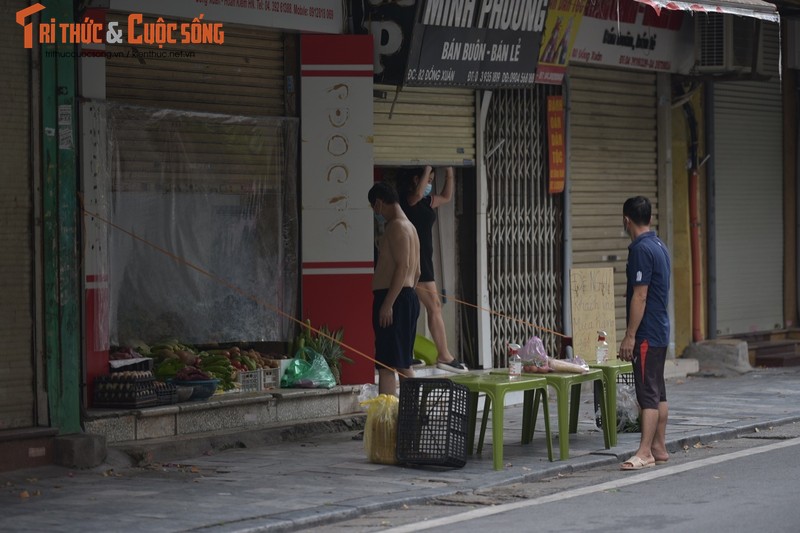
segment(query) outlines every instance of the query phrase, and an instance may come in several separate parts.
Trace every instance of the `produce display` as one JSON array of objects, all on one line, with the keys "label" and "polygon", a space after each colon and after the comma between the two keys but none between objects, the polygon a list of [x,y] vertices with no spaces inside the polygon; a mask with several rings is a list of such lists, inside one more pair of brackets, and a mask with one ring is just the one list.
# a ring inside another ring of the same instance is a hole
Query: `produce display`
[{"label": "produce display", "polygon": [[140,340],[129,341],[129,346],[112,348],[110,358],[123,359],[142,357],[153,358],[155,379],[163,381],[173,380],[180,381],[203,381],[211,379],[219,379],[219,391],[238,391],[237,377],[240,372],[251,372],[260,369],[280,368],[280,359],[288,359],[286,355],[270,354],[263,354],[253,349],[243,349],[239,347],[198,349],[174,339],[166,339],[150,345]]}]

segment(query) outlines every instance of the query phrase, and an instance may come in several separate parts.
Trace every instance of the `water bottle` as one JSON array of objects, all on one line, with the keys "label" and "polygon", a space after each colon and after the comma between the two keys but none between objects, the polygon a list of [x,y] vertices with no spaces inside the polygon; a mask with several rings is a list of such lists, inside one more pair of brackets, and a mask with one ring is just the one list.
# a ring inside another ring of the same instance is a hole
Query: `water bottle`
[{"label": "water bottle", "polygon": [[606,332],[602,331],[598,331],[598,336],[596,350],[596,363],[605,363],[608,359],[608,353],[609,348],[606,339]]},{"label": "water bottle", "polygon": [[521,347],[517,344],[512,343],[508,345],[509,352],[508,363],[508,374],[510,379],[515,379],[521,376],[522,370],[522,360],[518,353]]}]

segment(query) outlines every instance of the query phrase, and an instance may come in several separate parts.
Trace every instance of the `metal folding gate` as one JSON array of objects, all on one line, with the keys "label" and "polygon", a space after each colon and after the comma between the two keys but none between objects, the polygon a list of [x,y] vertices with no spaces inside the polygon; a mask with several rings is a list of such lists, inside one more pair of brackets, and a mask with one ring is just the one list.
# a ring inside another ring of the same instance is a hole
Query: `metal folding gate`
[{"label": "metal folding gate", "polygon": [[491,319],[491,335],[494,367],[506,365],[507,342],[523,343],[534,334],[541,337],[549,353],[554,353],[560,345],[557,336],[543,332],[539,327],[562,332],[562,195],[549,195],[547,183],[546,120],[546,95],[559,91],[560,87],[538,86],[532,89],[496,90],[490,100],[485,129],[485,167],[488,191],[487,214],[488,285],[490,307],[494,312]]}]

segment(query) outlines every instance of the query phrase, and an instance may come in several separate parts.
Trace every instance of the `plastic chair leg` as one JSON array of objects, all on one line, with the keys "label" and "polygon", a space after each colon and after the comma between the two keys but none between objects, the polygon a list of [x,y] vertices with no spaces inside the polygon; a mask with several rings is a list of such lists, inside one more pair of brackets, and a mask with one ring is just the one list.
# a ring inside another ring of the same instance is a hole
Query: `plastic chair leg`
[{"label": "plastic chair leg", "polygon": [[556,394],[558,411],[557,415],[558,421],[559,450],[560,459],[565,460],[569,458],[569,397],[568,387],[562,387],[556,384],[553,384]]},{"label": "plastic chair leg", "polygon": [[[534,414],[538,409],[538,404],[540,400],[543,406],[543,410],[545,430],[545,435],[549,462],[553,462],[553,458],[552,437],[550,427],[549,412],[547,394],[546,388],[544,389],[538,389],[536,392],[536,396],[534,402]],[[532,425],[531,431],[533,431],[533,427]],[[535,425],[535,418],[534,423]]]},{"label": "plastic chair leg", "polygon": [[571,391],[570,406],[570,433],[573,434],[577,433],[577,429],[580,407],[581,383],[575,383],[570,387]]},{"label": "plastic chair leg", "polygon": [[477,409],[479,393],[470,391],[468,394],[468,407],[467,428],[466,441],[467,453],[471,455],[473,453],[475,428],[476,428]]},{"label": "plastic chair leg", "polygon": [[[490,395],[486,393],[482,419],[481,428],[479,437],[477,450],[477,454],[481,454],[482,452],[484,442],[487,423],[488,421],[489,411],[492,406],[492,401]],[[494,421],[493,426],[494,428]],[[474,427],[473,432],[474,434]]]},{"label": "plastic chair leg", "polygon": [[[600,401],[601,417],[605,420],[609,420],[608,406],[609,402],[608,395],[608,390],[605,377],[601,381],[603,388],[603,398],[605,401]],[[604,423],[603,427],[604,442],[606,450],[611,448],[611,423]],[[614,430],[617,428],[614,424]]]},{"label": "plastic chair leg", "polygon": [[611,447],[616,446],[618,437],[617,434],[617,391],[617,376],[619,373],[618,369],[612,369],[606,376],[606,389],[607,399],[606,412],[609,422],[608,426],[609,436],[609,443]]},{"label": "plastic chair leg", "polygon": [[504,419],[504,392],[500,391],[497,398],[493,398],[492,416],[493,432],[493,440],[492,444],[493,450],[493,465],[495,470],[501,470],[503,467],[503,441]]}]

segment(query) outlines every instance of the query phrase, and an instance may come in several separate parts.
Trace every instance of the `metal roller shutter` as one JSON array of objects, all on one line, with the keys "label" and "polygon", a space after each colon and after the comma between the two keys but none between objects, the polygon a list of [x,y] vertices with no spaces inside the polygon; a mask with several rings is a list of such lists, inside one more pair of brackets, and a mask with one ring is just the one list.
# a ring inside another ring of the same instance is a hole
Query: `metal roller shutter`
[{"label": "metal roller shutter", "polygon": [[440,88],[398,87],[376,84],[374,94],[374,165],[385,166],[400,166],[424,163],[436,166],[470,166],[475,164],[475,94],[473,90],[453,88]]},{"label": "metal roller shutter", "polygon": [[778,229],[783,226],[782,175],[782,115],[780,82],[776,79],[768,82],[717,82],[714,87],[715,114],[714,119],[715,136],[713,156],[715,160],[717,293],[717,333],[723,335],[781,328],[783,321],[782,282],[783,233]]},{"label": "metal roller shutter", "polygon": [[648,196],[653,206],[653,229],[657,230],[658,199],[657,194],[657,116],[656,77],[654,73],[628,71],[571,65],[569,69],[569,142],[571,251],[573,267],[614,267],[617,340],[621,340],[625,327],[625,269],[629,240],[622,230],[622,205],[627,198],[638,195]]},{"label": "metal roller shutter", "polygon": [[563,207],[562,195],[549,195],[547,179],[546,124],[545,102],[548,95],[554,94],[556,87],[548,85],[537,85],[532,89],[512,89],[493,91],[487,112],[485,142],[486,156],[487,203],[487,276],[489,307],[498,313],[491,318],[493,366],[506,366],[507,342],[525,342],[534,332],[528,324],[547,329],[534,331],[542,338],[548,353],[557,353],[559,346],[558,338],[545,330],[562,331],[562,305],[563,237],[562,233]]},{"label": "metal roller shutter", "polygon": [[[30,71],[30,52],[21,46],[20,30],[10,15],[0,20],[0,46],[4,51],[3,77],[0,83],[0,97],[4,103],[3,127],[0,131],[0,158],[4,163],[3,178],[0,182],[0,248],[3,252],[0,258],[0,287],[5,305],[0,306],[0,344],[3,348],[0,352],[0,430],[34,426],[33,317],[33,301],[32,201],[30,156],[31,150],[30,112],[31,106],[29,77]],[[3,13],[11,13],[29,6],[28,1],[3,2]]]},{"label": "metal roller shutter", "polygon": [[[207,112],[237,115],[284,116],[284,55],[283,36],[280,32],[230,25],[225,25],[225,45],[167,44],[160,50],[157,45],[107,45],[108,58],[106,63],[107,99],[133,104],[163,108],[197,110]],[[121,21],[120,28],[127,28],[127,14],[108,13],[108,21]],[[172,52],[181,53],[180,57],[172,57]],[[146,23],[156,21],[145,18]]]}]

